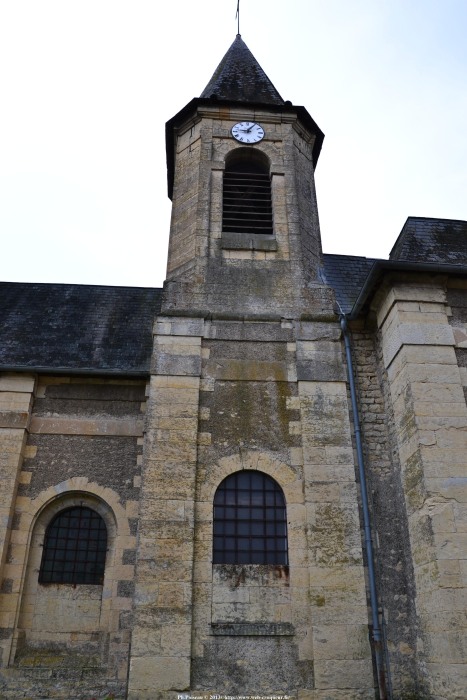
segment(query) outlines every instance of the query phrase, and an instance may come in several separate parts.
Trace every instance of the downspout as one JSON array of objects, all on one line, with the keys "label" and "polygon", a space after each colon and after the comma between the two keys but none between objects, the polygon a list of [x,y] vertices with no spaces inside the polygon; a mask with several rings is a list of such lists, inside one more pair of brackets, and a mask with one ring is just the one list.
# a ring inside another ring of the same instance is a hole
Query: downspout
[{"label": "downspout", "polygon": [[376,584],[373,549],[371,534],[371,523],[362,442],[358,407],[350,340],[346,317],[340,310],[340,323],[344,340],[347,364],[356,445],[359,477],[361,493],[364,529],[364,540],[367,556],[370,603],[372,619],[372,634],[374,646],[376,667],[380,700],[388,700],[390,695],[386,686],[386,680],[383,656],[383,642],[382,631],[379,620],[379,607]]}]

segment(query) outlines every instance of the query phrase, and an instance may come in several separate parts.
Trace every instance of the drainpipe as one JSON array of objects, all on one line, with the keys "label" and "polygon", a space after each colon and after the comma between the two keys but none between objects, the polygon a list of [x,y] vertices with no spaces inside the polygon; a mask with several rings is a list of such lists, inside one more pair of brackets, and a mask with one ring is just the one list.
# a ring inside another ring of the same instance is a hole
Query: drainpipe
[{"label": "drainpipe", "polygon": [[377,593],[372,540],[371,535],[371,525],[362,442],[352,357],[350,340],[346,317],[341,310],[340,315],[340,323],[343,334],[348,372],[355,436],[363,515],[364,529],[364,539],[367,556],[370,602],[372,618],[372,635],[373,639],[380,700],[389,700],[390,696],[387,691],[383,655],[383,643],[382,632],[379,620],[379,606]]}]

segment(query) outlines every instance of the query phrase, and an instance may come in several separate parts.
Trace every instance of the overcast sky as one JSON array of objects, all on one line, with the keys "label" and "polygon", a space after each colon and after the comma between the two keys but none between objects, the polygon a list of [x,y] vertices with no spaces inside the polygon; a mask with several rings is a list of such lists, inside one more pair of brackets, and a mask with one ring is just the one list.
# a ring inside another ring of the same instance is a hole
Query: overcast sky
[{"label": "overcast sky", "polygon": [[[0,280],[62,282],[160,287],[164,277],[171,205],[167,197],[164,123],[201,92],[236,35],[236,0],[0,0]],[[467,219],[467,0],[241,0],[241,36],[285,100],[305,106],[325,134],[325,139],[316,173],[323,251],[386,258],[408,215]]]}]

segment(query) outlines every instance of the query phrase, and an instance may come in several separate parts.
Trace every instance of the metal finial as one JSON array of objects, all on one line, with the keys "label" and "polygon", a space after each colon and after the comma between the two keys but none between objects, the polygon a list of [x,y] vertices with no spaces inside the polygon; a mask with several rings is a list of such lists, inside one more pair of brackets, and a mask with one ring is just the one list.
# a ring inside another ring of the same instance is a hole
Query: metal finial
[{"label": "metal finial", "polygon": [[240,0],[237,0],[237,9],[236,13],[237,25],[237,35],[240,36],[240,15],[239,8]]}]

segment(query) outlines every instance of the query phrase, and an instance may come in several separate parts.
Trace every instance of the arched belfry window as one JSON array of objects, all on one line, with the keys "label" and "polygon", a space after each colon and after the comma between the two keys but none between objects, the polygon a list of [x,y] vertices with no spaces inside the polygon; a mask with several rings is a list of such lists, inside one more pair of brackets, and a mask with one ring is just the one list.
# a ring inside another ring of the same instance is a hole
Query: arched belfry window
[{"label": "arched belfry window", "polygon": [[214,529],[213,564],[269,564],[288,565],[286,507],[284,495],[279,485],[270,476],[258,471],[242,470],[229,476],[222,481],[216,492],[214,500]]},{"label": "arched belfry window", "polygon": [[271,179],[269,171],[269,162],[266,156],[258,150],[246,148],[239,148],[232,152],[226,162],[223,181],[223,233],[239,233],[273,235],[273,224],[271,190]]},{"label": "arched belfry window", "polygon": [[103,584],[107,543],[107,530],[103,518],[95,511],[88,507],[76,506],[60,511],[48,525],[45,535],[42,558],[39,575],[39,583]]}]

